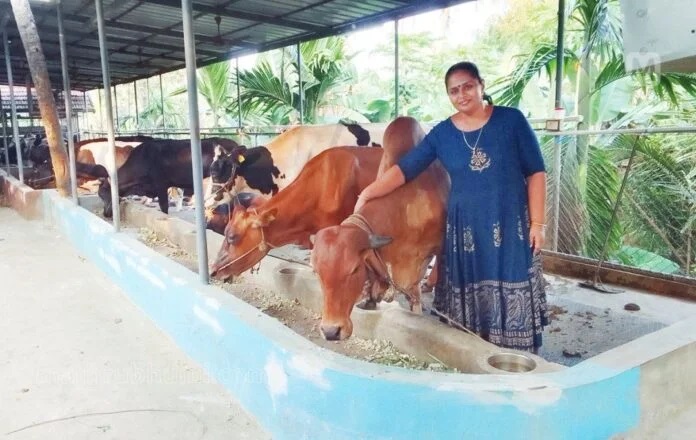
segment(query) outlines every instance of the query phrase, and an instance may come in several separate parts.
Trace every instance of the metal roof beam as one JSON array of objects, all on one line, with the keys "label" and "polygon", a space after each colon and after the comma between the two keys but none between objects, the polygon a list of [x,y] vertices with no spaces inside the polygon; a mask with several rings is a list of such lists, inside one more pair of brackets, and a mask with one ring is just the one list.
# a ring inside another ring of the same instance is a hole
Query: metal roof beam
[{"label": "metal roof beam", "polygon": [[[159,43],[150,43],[143,39],[130,39],[119,37],[109,37],[108,41],[114,43],[128,45],[156,50],[161,50],[175,52],[183,52],[183,48],[179,46]],[[78,45],[77,43],[86,39],[94,39],[94,33],[77,31],[73,29],[66,29],[66,35],[69,37],[74,37],[78,39],[67,43],[69,47],[81,47],[88,48],[92,46]],[[216,56],[220,53],[202,49],[197,49],[197,52],[207,56]],[[52,32],[55,30],[57,34],[57,27],[53,26],[43,26],[42,31]],[[110,53],[117,52],[131,54],[138,54],[133,52],[128,52],[123,49],[116,50],[110,50]],[[143,56],[154,56],[151,54],[147,54]],[[99,50],[97,45],[96,50]]]},{"label": "metal roof beam", "polygon": [[10,19],[10,13],[8,12],[6,12],[2,17],[0,20],[0,29],[4,29]]},{"label": "metal roof beam", "polygon": [[[193,10],[196,12],[201,12],[213,15],[219,15],[222,17],[234,18],[271,24],[288,28],[300,29],[305,31],[316,32],[325,31],[327,27],[314,25],[294,20],[265,15],[231,10],[224,6],[215,7],[197,4],[193,4]],[[151,3],[181,9],[181,2],[177,0],[143,0],[144,3]]]}]

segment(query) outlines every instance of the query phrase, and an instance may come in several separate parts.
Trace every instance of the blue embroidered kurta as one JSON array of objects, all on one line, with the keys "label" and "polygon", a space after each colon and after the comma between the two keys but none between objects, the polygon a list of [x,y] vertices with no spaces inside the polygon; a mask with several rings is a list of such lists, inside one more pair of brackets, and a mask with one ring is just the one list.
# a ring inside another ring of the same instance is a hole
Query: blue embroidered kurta
[{"label": "blue embroidered kurta", "polygon": [[529,239],[528,199],[526,177],[545,169],[538,141],[528,122],[518,109],[495,106],[488,122],[481,129],[469,132],[460,131],[449,118],[436,125],[420,144],[401,159],[398,164],[408,181],[412,180],[437,158],[448,171],[451,180],[444,248],[440,259],[438,283],[435,288],[434,308],[495,344],[516,349],[533,350],[541,346],[541,334],[546,321],[546,303],[540,261],[532,255]]}]

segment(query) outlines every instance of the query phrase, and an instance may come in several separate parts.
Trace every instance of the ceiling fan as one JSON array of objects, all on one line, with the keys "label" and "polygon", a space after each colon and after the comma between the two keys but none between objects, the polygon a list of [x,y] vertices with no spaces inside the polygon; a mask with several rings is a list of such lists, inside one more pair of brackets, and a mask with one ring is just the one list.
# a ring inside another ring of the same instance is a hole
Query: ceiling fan
[{"label": "ceiling fan", "polygon": [[225,44],[225,42],[221,35],[220,28],[220,26],[222,18],[220,15],[215,15],[214,19],[217,25],[217,35],[213,37],[213,40],[215,44],[221,46]]},{"label": "ceiling fan", "polygon": [[146,68],[150,67],[150,60],[143,60],[142,53],[142,47],[141,45],[138,49],[139,62],[135,63],[135,67],[140,68]]}]

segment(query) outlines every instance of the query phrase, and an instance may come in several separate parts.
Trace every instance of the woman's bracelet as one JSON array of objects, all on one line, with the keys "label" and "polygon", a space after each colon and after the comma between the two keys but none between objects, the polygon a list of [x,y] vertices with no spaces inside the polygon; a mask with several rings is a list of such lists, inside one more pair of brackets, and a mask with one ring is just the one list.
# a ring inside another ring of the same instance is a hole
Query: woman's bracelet
[{"label": "woman's bracelet", "polygon": [[531,224],[533,226],[539,226],[543,228],[546,228],[546,224],[544,223],[536,222],[532,221]]}]

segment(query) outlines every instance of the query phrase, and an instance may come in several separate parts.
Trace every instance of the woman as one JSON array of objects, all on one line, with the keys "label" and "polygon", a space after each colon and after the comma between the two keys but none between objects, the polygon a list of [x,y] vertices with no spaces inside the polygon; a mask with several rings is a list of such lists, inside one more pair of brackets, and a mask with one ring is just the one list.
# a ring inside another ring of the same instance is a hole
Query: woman
[{"label": "woman", "polygon": [[484,83],[475,64],[462,61],[450,67],[445,76],[446,89],[456,113],[433,128],[423,141],[362,192],[355,207],[356,212],[367,201],[384,196],[417,176],[438,158],[450,174],[451,184],[445,240],[433,305],[436,310],[477,333],[485,339],[500,346],[536,352],[541,345],[542,331],[546,321],[546,302],[539,253],[545,239],[545,169],[538,141],[529,124],[519,110],[485,103],[491,98],[484,94]]}]

